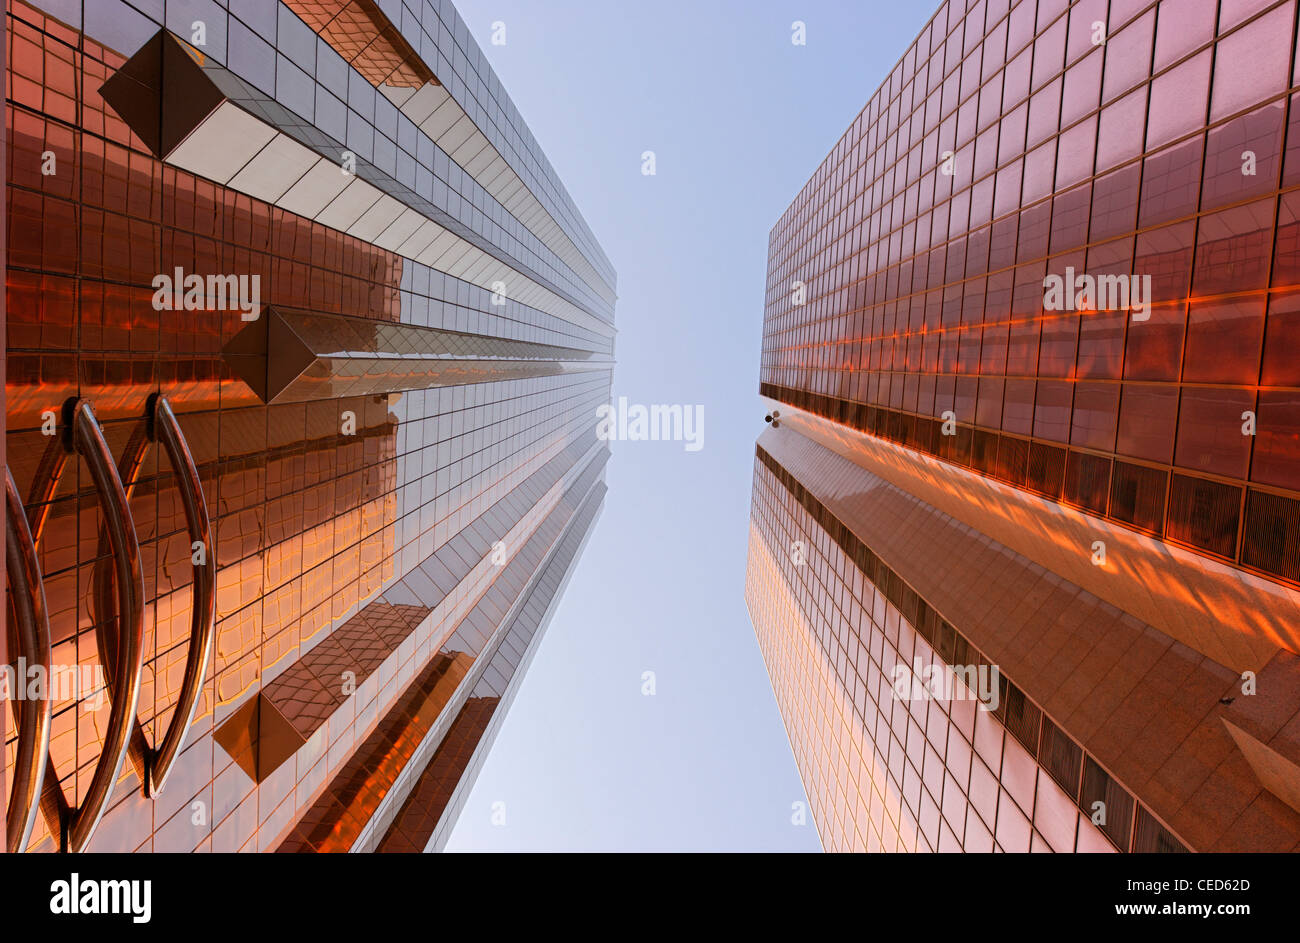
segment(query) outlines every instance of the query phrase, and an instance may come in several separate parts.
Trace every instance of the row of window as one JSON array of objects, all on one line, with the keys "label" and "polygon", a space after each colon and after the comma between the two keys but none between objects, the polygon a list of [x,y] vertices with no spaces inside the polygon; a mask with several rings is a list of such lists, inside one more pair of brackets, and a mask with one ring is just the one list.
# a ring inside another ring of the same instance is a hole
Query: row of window
[{"label": "row of window", "polygon": [[[901,667],[941,663],[935,650],[857,569],[843,551],[763,465],[755,461],[752,519],[759,532],[752,540],[745,594],[823,840],[827,850],[895,850],[894,832],[903,851],[925,848],[942,852],[1109,851],[1115,847],[1025,749],[1005,736],[1005,725],[975,706],[974,690],[944,692],[928,699],[900,699],[893,680]],[[806,545],[800,558],[781,552],[798,539]]]},{"label": "row of window", "polygon": [[[1107,773],[1086,750],[1050,720],[1037,705],[999,671],[1000,695],[995,716],[1088,816],[1093,816],[1095,802],[1105,802],[1105,823],[1100,827],[1119,849],[1139,853],[1162,852],[1184,852],[1188,850],[1141,802]],[[888,599],[901,615],[930,644],[947,665],[993,667],[993,663],[927,603],[766,450],[757,447],[758,460],[830,536],[863,575]]]},{"label": "row of window", "polygon": [[[1284,3],[1221,40],[1252,48],[1252,54],[1218,57],[1212,108],[1209,83],[1211,48],[1197,52],[1159,80],[1174,89],[1201,89],[1200,105],[1183,100],[1165,110],[1188,125],[1147,144],[1156,147],[1194,131],[1196,135],[1143,158],[1137,148],[1110,161],[1123,166],[1081,184],[1061,175],[1060,161],[1092,158],[1109,147],[1096,119],[1087,120],[1049,147],[1039,147],[1022,108],[990,112],[990,131],[1007,139],[987,167],[1004,167],[931,211],[930,204],[971,179],[971,161],[956,163],[953,175],[929,174],[929,190],[900,185],[907,158],[867,186],[889,143],[848,135],[818,174],[826,188],[806,188],[773,234],[764,349],[765,380],[789,386],[822,387],[798,374],[849,362],[860,368],[1060,376],[1113,377],[1247,384],[1259,382],[1264,297],[1206,300],[1213,296],[1295,284],[1300,272],[1294,258],[1300,193],[1222,208],[1300,180],[1300,109],[1291,108],[1294,151],[1283,172],[1284,90],[1290,85],[1294,11]],[[1039,326],[1045,272],[1063,273],[1068,266],[1079,272],[1151,274],[1155,298],[1149,322],[1130,328],[1111,315],[1067,316]],[[1127,50],[1120,37],[1143,34],[1147,52],[1133,60],[1158,72],[1271,4],[1260,3],[1186,21],[1186,36],[1152,44],[1151,35],[1181,34],[1184,19],[1166,2],[1109,36],[1106,59]],[[1291,371],[1283,339],[1270,337],[1266,385],[1288,385]],[[1144,85],[1139,109],[1115,125],[1118,134],[1170,123],[1151,113]],[[1054,93],[1057,103],[1041,112],[1064,126],[1077,117],[1057,81],[1034,94]],[[1203,132],[1195,130],[1270,95],[1278,99]],[[965,32],[992,28],[1006,8],[982,10]],[[895,110],[906,114],[906,70],[890,84]],[[1040,3],[1038,40],[1064,5]],[[1084,44],[1067,77],[1101,55]],[[788,256],[787,235],[819,245]],[[1087,3],[1080,3],[1050,29],[1073,23]],[[873,98],[871,128],[889,124]],[[1017,142],[1033,150],[1034,161],[1015,159]],[[1029,7],[1032,28],[1034,1],[1027,0],[1010,13],[1013,21]],[[1181,72],[1204,65],[1201,83],[1191,82]],[[1138,3],[1119,16],[1111,3],[1112,25],[1146,5]],[[802,299],[794,300],[791,279],[808,283]],[[1242,160],[1248,150],[1257,161],[1245,173]],[[1036,40],[1024,53],[1039,53]]]},{"label": "row of window", "polygon": [[[1054,189],[1062,190],[1092,173],[1095,150],[1099,174],[1130,159],[1282,92],[1288,86],[1293,12],[1285,4],[1223,39],[1217,60],[1208,48],[1163,75],[1167,64],[1213,40],[1216,21],[1193,23],[1171,3],[1161,4],[1156,57],[1150,53],[1157,15],[1154,9],[1094,46],[1092,23],[1081,18],[1092,4],[1086,1],[1045,29],[1055,14],[1050,3],[1040,5],[1038,38],[1020,54],[1013,43],[1002,55],[1006,24],[983,35],[978,24],[968,31],[985,50],[982,70],[979,55],[968,57],[960,76],[996,76],[957,111],[955,94],[940,101],[937,89],[922,103],[925,69],[918,72],[918,101],[911,103],[911,82],[883,117],[879,94],[867,105],[874,121],[864,128],[862,116],[785,214],[773,233],[772,258],[784,257],[797,249],[790,240],[799,239],[803,268],[818,268],[808,256],[830,248],[829,243],[853,226],[839,211],[856,203],[856,218],[871,218],[871,241],[888,231],[892,197],[894,229],[920,211],[924,211],[1000,165],[1007,171],[1002,190],[1015,170],[1015,192],[998,215],[1017,203],[1029,204]],[[1268,143],[1257,122],[1236,119],[1218,141],[1225,147],[1258,141],[1268,162]],[[1059,78],[1066,19],[1070,24],[1070,68]],[[1220,36],[1255,10],[1239,11],[1216,24]],[[1025,0],[1010,17],[1033,16],[1034,0]],[[1127,14],[1112,8],[1107,28],[1118,29]],[[1070,128],[1059,142],[1060,163],[1055,140],[1038,146],[1061,128]],[[1275,163],[1256,176],[1276,180]],[[901,214],[903,192],[909,191],[911,211]],[[1074,123],[1097,109],[1099,102],[1109,106],[1085,122]],[[1100,87],[1103,56],[1108,67],[1104,93]],[[1150,75],[1157,75],[1149,96],[1142,82]],[[950,58],[949,86],[959,74]],[[1021,164],[1027,181],[1023,197],[1020,191]],[[924,172],[927,189],[915,189]],[[1105,3],[1101,3],[1100,21],[1107,22]],[[1215,92],[1209,94],[1212,62]],[[1014,158],[1032,151],[1024,162]]]},{"label": "row of window", "polygon": [[[168,22],[168,28],[187,43],[191,38],[190,19],[203,21],[207,33],[201,52],[251,83],[397,182],[437,205],[474,233],[541,273],[608,321],[608,305],[550,249],[408,119],[392,103],[292,13],[282,7],[283,47],[304,58],[306,71],[267,41],[275,42],[275,26],[265,37],[254,33],[211,0],[193,0],[184,23]],[[46,111],[51,117],[122,142],[132,138],[118,115],[104,103],[97,90],[121,64],[123,54],[132,54],[158,31],[160,23],[119,0],[98,0],[85,9],[85,36],[80,36],[21,4],[9,15],[10,68],[15,100]],[[74,25],[82,22],[80,3],[65,11],[56,0],[52,5]],[[229,58],[226,54],[226,25],[232,32]]]},{"label": "row of window", "polygon": [[875,436],[889,440],[1142,531],[1236,563],[1278,579],[1300,584],[1300,500],[1191,475],[1180,471],[1151,467],[1053,444],[959,425],[952,435],[943,435],[943,421],[764,383],[762,394]]}]

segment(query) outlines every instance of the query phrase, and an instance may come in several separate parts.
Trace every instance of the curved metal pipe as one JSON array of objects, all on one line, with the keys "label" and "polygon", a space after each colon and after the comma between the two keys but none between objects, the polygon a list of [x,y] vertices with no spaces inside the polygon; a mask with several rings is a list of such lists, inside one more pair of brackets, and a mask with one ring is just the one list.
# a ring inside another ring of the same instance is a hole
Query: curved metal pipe
[{"label": "curved metal pipe", "polygon": [[100,500],[104,525],[112,552],[117,593],[118,646],[114,658],[104,659],[111,704],[104,744],[81,805],[65,812],[66,849],[75,853],[84,850],[100,820],[124,761],[136,714],[142,668],[144,588],[139,546],[124,487],[102,432],[89,403],[80,400],[73,409],[71,436],[73,449],[84,458]]},{"label": "curved metal pipe", "polygon": [[[57,456],[46,454],[36,486],[43,500],[38,517],[42,526],[48,513],[48,501],[65,466],[69,449],[84,456],[105,517],[100,539],[100,556],[107,556],[112,565],[96,567],[97,634],[111,700],[110,715],[103,748],[82,804],[74,810],[61,790],[48,751],[48,723],[43,775],[52,788],[35,787],[52,832],[58,834],[61,849],[76,852],[85,849],[101,817],[126,755],[131,756],[148,797],[156,797],[164,787],[193,720],[215,636],[215,583],[210,521],[197,467],[169,402],[157,393],[147,403],[145,428],[131,437],[120,461],[116,465],[89,403],[74,400],[64,405],[68,434]],[[202,543],[202,563],[194,563],[192,618],[186,667],[176,707],[157,749],[150,748],[137,713],[143,650],[144,587],[137,536],[128,504],[151,441],[161,442],[176,475],[192,544]]]},{"label": "curved metal pipe", "polygon": [[179,485],[193,554],[195,542],[201,544],[202,562],[193,562],[193,580],[190,639],[182,685],[171,720],[160,744],[150,755],[148,788],[151,797],[161,793],[193,720],[215,636],[215,562],[209,515],[199,473],[178,422],[166,397],[158,396],[151,430],[168,455]]},{"label": "curved metal pipe", "polygon": [[[50,678],[51,646],[48,613],[38,557],[24,508],[11,473],[6,465],[6,562],[13,616],[12,627],[17,640],[20,666],[41,666],[45,680],[42,697],[35,702],[10,691],[18,730],[12,787],[6,814],[6,848],[9,853],[22,852],[27,848],[35,822],[44,781],[51,723]],[[15,680],[22,685],[25,671],[15,672]]]},{"label": "curved metal pipe", "polygon": [[[150,441],[160,442],[172,466],[184,510],[192,552],[194,543],[201,543],[201,562],[194,562],[189,645],[184,675],[172,717],[156,748],[149,747],[142,725],[136,720],[128,750],[142,782],[146,797],[153,798],[160,794],[182,747],[196,711],[215,635],[215,571],[210,522],[200,476],[177,419],[167,399],[159,394],[152,394],[148,401],[145,434],[132,438],[119,465],[119,474],[124,482],[128,499],[134,487]],[[109,635],[104,640],[107,644],[106,659],[116,659],[115,645]],[[107,589],[111,590],[112,572],[108,571]]]},{"label": "curved metal pipe", "polygon": [[[101,661],[107,672],[115,664],[118,656],[117,640],[121,634],[117,593],[116,561],[107,528],[101,527],[92,578],[93,591],[91,595],[97,645]],[[134,429],[117,464],[117,474],[123,485],[128,508],[149,448],[147,421]],[[133,719],[132,732],[126,751],[141,782],[147,784],[148,780],[147,746],[136,715]]]},{"label": "curved metal pipe", "polygon": [[[215,636],[215,571],[209,516],[198,470],[173,410],[165,396],[155,393],[148,398],[145,425],[132,435],[117,466],[129,502],[132,495],[151,442],[161,442],[176,477],[192,549],[200,542],[202,563],[193,562],[191,625],[185,671],[172,717],[156,748],[151,747],[137,716],[127,752],[139,776],[146,798],[159,796],[184,743],[197,706]],[[106,665],[115,662],[117,655],[113,593],[115,582],[114,570],[103,564],[95,572],[96,599],[101,615],[98,620],[100,652]],[[106,538],[101,534],[99,555],[106,558],[110,548],[105,545]]]},{"label": "curved metal pipe", "polygon": [[[45,451],[34,476],[27,505],[31,508],[29,520],[34,546],[39,546],[52,509],[52,502],[67,466],[72,449],[71,428],[77,397],[71,397],[61,406],[63,431],[58,438],[51,441]],[[44,763],[44,785],[40,795],[39,805],[48,830],[61,851],[67,847],[67,825],[71,810],[61,787],[47,744]]]}]

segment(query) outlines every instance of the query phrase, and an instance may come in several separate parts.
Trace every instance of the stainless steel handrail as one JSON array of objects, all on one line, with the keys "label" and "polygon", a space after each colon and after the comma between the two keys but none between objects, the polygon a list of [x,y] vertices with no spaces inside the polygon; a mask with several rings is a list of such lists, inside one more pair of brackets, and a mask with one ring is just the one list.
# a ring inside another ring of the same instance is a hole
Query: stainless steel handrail
[{"label": "stainless steel handrail", "polygon": [[[91,595],[96,641],[101,662],[106,668],[115,665],[118,655],[117,640],[121,633],[121,624],[118,617],[119,606],[117,592],[116,564],[107,528],[100,528],[95,564],[92,575],[93,591]],[[149,447],[146,421],[133,430],[116,467],[129,508]],[[142,750],[137,742],[138,714],[132,717],[132,730],[127,749],[127,756],[131,761],[141,782],[148,784],[147,747]]]},{"label": "stainless steel handrail", "polygon": [[162,443],[178,479],[191,545],[201,542],[203,562],[194,564],[191,616],[191,630],[185,672],[172,718],[161,743],[151,755],[149,789],[153,797],[161,792],[192,723],[215,638],[215,549],[212,542],[210,521],[200,476],[184,435],[167,399],[159,395],[154,413],[153,432]]},{"label": "stainless steel handrail", "polygon": [[[31,508],[29,521],[34,546],[39,546],[52,508],[52,501],[67,465],[72,445],[70,434],[70,422],[75,398],[63,405],[65,437],[51,441],[42,458],[32,483],[32,490],[27,503]],[[39,805],[49,831],[55,840],[60,851],[67,847],[67,826],[70,809],[62,790],[47,744],[44,763],[44,785],[39,797]]]},{"label": "stainless steel handrail", "polygon": [[[210,521],[198,470],[169,401],[156,393],[147,402],[145,428],[130,439],[120,462],[116,464],[88,402],[71,400],[64,407],[65,435],[61,445],[56,442],[41,460],[30,500],[34,510],[30,525],[10,479],[11,505],[17,506],[24,532],[35,531],[31,555],[48,518],[51,499],[73,451],[85,458],[105,516],[99,551],[112,565],[96,567],[97,635],[112,705],[104,745],[82,804],[72,809],[59,783],[48,746],[48,699],[43,702],[46,711],[45,736],[36,755],[46,758],[33,776],[20,769],[25,779],[34,778],[34,786],[22,790],[31,799],[26,830],[20,843],[25,845],[32,829],[37,800],[62,850],[83,851],[98,825],[126,755],[130,755],[149,798],[156,797],[163,789],[193,721],[215,637],[215,572]],[[194,573],[191,628],[185,673],[172,718],[156,750],[149,746],[137,712],[143,653],[144,586],[138,542],[129,502],[151,441],[161,442],[177,478],[191,543],[202,543],[203,563],[193,563]],[[45,614],[43,589],[36,569],[41,614]],[[45,622],[44,638],[48,651],[49,629]],[[11,548],[10,561],[21,559]]]},{"label": "stainless steel handrail", "polygon": [[[6,813],[6,848],[9,853],[25,852],[34,827],[44,780],[49,744],[51,705],[49,685],[51,653],[49,620],[39,562],[25,511],[12,475],[6,465],[6,566],[12,603],[13,625],[21,665],[42,667],[46,681],[42,697],[34,701],[15,691],[10,691],[18,730],[11,792]],[[22,672],[16,672],[15,679],[23,684]]]},{"label": "stainless steel handrail", "polygon": [[[215,569],[209,516],[198,470],[170,404],[162,394],[152,394],[147,402],[145,430],[131,439],[117,468],[129,501],[151,442],[161,442],[176,476],[191,545],[201,542],[203,563],[193,563],[191,626],[186,665],[177,702],[169,723],[156,748],[150,748],[142,725],[136,717],[128,751],[148,799],[160,794],[183,745],[196,710],[215,636]],[[97,575],[97,595],[105,612],[111,607],[114,571],[104,566]],[[116,661],[116,633],[106,630],[100,635],[101,651],[106,663]]]},{"label": "stainless steel handrail", "polygon": [[142,665],[144,588],[137,535],[127,502],[126,493],[102,431],[88,402],[79,401],[64,410],[71,413],[65,447],[83,456],[98,494],[113,562],[117,594],[117,641],[115,657],[104,659],[111,706],[102,750],[81,804],[74,808],[67,802],[47,751],[46,777],[52,781],[55,788],[47,789],[41,803],[52,833],[58,833],[61,847],[70,852],[83,852],[102,817],[125,758],[136,715]]}]

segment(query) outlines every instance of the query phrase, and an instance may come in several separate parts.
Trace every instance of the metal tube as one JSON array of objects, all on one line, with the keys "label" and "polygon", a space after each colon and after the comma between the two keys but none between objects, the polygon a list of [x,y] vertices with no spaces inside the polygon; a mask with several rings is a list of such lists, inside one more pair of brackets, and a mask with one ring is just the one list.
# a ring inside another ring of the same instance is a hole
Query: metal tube
[{"label": "metal tube", "polygon": [[[42,697],[34,701],[11,690],[18,730],[12,787],[6,814],[6,848],[9,853],[25,852],[34,827],[43,785],[49,744],[51,709],[49,684],[51,653],[50,629],[41,573],[35,545],[14,478],[6,465],[6,565],[14,618],[12,624],[18,645],[20,665],[42,667],[45,681]],[[15,672],[17,684],[25,684],[24,672]]]},{"label": "metal tube", "polygon": [[183,745],[197,706],[215,635],[215,568],[209,516],[199,474],[178,422],[166,398],[158,396],[151,429],[167,453],[176,476],[185,513],[192,551],[195,543],[201,543],[202,563],[194,562],[191,613],[191,630],[186,665],[180,692],[171,720],[160,744],[149,755],[149,778],[146,788],[151,797],[159,794]]},{"label": "metal tube", "polygon": [[102,431],[88,402],[78,402],[73,413],[72,443],[75,450],[84,458],[100,500],[104,523],[113,553],[118,601],[118,635],[114,663],[105,665],[111,699],[110,713],[103,748],[81,805],[71,812],[67,828],[67,850],[77,853],[85,849],[100,820],[120,771],[135,722],[142,666],[144,589],[138,542],[124,488]]}]

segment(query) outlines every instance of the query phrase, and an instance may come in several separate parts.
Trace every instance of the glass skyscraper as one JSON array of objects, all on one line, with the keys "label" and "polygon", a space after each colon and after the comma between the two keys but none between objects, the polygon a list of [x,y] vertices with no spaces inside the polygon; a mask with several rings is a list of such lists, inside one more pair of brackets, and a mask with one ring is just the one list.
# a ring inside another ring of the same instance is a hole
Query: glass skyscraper
[{"label": "glass skyscraper", "polygon": [[1300,67],[1293,0],[950,0],[941,6],[770,233],[760,386],[774,421],[757,442],[746,598],[824,846],[831,850],[1300,851],[1300,153]]},{"label": "glass skyscraper", "polygon": [[7,5],[7,533],[11,647],[4,662],[45,668],[51,685],[11,692],[4,728],[9,851],[408,851],[440,848],[602,507],[608,446],[596,437],[597,406],[608,401],[613,366],[615,277],[612,267],[458,15],[447,0],[17,0]]}]

